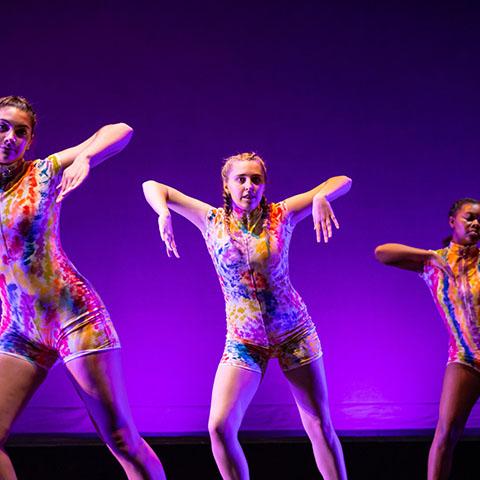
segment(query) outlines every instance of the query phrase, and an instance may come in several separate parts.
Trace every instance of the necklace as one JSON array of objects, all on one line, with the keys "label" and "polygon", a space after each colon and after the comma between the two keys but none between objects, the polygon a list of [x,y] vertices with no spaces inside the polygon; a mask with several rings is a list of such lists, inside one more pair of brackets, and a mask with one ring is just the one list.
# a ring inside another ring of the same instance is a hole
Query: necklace
[{"label": "necklace", "polygon": [[4,181],[9,180],[15,176],[22,167],[23,165],[23,161],[22,159],[14,162],[10,164],[0,164],[0,179]]}]

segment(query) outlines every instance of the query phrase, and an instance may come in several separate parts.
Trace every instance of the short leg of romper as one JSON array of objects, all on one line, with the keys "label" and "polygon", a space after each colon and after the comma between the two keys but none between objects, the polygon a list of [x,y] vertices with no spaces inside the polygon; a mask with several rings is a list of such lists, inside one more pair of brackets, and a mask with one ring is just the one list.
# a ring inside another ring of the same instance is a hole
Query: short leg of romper
[{"label": "short leg of romper", "polygon": [[480,374],[480,366],[477,362],[473,361],[474,362],[470,363],[466,361],[458,359],[453,359],[448,361],[446,365],[455,364],[460,364],[469,367],[475,371],[476,373]]},{"label": "short leg of romper", "polygon": [[58,355],[56,351],[29,339],[23,334],[17,331],[13,328],[7,328],[0,336],[0,353],[1,353],[23,359],[47,371],[54,365],[58,357]]},{"label": "short leg of romper", "polygon": [[121,348],[120,341],[106,308],[102,306],[86,312],[76,317],[64,322],[56,344],[57,349],[60,357],[64,363],[82,356],[109,350]]},{"label": "short leg of romper", "polygon": [[311,363],[320,358],[323,354],[320,341],[316,331],[315,325],[311,324],[305,330],[291,338],[286,340],[275,348],[279,363],[283,371],[289,371]]},{"label": "short leg of romper", "polygon": [[266,370],[269,358],[270,358],[269,349],[245,343],[240,341],[227,338],[225,348],[221,359],[220,364],[229,365],[260,373],[263,376]]}]

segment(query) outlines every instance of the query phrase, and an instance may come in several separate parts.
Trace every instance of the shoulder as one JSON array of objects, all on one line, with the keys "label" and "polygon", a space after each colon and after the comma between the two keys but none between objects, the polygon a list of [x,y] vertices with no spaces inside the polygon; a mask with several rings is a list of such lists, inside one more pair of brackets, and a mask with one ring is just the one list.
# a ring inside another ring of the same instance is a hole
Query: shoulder
[{"label": "shoulder", "polygon": [[206,220],[207,218],[207,223],[217,223],[225,217],[225,210],[222,208],[212,208],[207,211]]},{"label": "shoulder", "polygon": [[222,208],[212,208],[207,211],[206,217],[205,228],[204,236],[208,237],[212,230],[217,230],[220,226],[224,224],[225,218],[225,210]]},{"label": "shoulder", "polygon": [[54,176],[61,171],[61,165],[56,155],[50,155],[43,159],[38,159],[31,162],[32,168],[38,172],[43,175]]},{"label": "shoulder", "polygon": [[[423,271],[418,275],[428,282],[432,280],[432,275],[433,275],[442,270],[437,263],[433,259],[429,259],[424,262]],[[445,259],[447,258],[448,251],[448,247],[440,249],[429,249],[428,251],[436,254],[441,257]]]},{"label": "shoulder", "polygon": [[277,225],[281,224],[288,223],[291,217],[291,212],[289,212],[286,201],[282,201],[277,203],[269,203],[269,218],[272,225]]}]

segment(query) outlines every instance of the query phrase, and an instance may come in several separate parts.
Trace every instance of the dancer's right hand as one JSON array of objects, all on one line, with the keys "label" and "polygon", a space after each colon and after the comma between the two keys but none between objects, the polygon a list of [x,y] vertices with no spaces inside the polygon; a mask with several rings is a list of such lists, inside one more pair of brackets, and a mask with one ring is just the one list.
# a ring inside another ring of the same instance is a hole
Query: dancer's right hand
[{"label": "dancer's right hand", "polygon": [[172,252],[176,258],[180,258],[177,249],[174,238],[171,217],[170,212],[168,209],[159,214],[158,222],[161,239],[165,243],[167,255],[170,259]]}]

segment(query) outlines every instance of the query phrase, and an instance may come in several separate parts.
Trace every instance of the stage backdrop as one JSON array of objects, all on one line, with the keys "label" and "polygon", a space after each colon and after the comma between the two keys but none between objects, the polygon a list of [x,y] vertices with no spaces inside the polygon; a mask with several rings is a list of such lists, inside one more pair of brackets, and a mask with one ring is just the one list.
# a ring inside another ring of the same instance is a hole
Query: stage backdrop
[{"label": "stage backdrop", "polygon": [[[345,174],[354,179],[350,194],[332,203],[341,227],[328,245],[316,244],[310,218],[296,228],[291,247],[290,263],[292,282],[305,299],[322,341],[334,422],[340,431],[427,428],[434,427],[447,351],[447,338],[426,286],[417,274],[387,268],[375,262],[373,251],[377,244],[392,241],[436,249],[448,233],[447,212],[455,198],[478,195],[479,41],[479,9],[475,2],[376,2],[193,2],[123,2],[106,1],[8,3],[2,6],[3,63],[0,94],[27,95],[38,110],[39,124],[32,156],[41,157],[82,141],[105,123],[125,121],[136,130],[128,149],[93,170],[87,182],[64,201],[61,223],[64,248],[78,269],[93,283],[108,306],[122,340],[125,375],[135,419],[143,432],[164,434],[206,431],[211,386],[225,338],[224,305],[218,281],[199,230],[176,215],[173,222],[181,259],[168,259],[158,233],[156,217],[142,197],[141,182],[153,178],[216,206],[221,203],[220,167],[223,157],[252,149],[264,157],[269,167],[268,199],[275,202],[313,187],[332,175]],[[15,432],[88,432],[94,430],[61,367],[55,367],[15,426]],[[245,418],[245,430],[296,430],[302,428],[290,392],[274,360]],[[470,426],[480,426],[480,411],[473,412]]]}]

